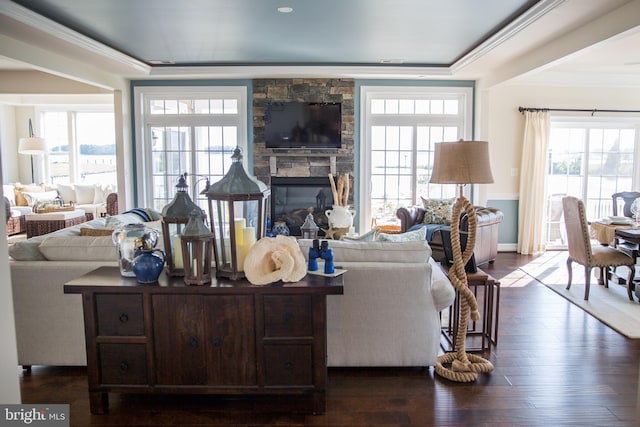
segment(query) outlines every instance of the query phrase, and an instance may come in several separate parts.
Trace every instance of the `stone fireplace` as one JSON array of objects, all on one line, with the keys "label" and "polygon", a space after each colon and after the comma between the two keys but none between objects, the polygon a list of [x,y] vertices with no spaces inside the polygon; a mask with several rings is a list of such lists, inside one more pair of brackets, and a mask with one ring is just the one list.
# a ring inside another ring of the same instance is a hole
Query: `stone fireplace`
[{"label": "stone fireplace", "polygon": [[[335,175],[349,173],[352,177],[355,169],[354,160],[354,95],[355,85],[353,79],[326,79],[295,78],[291,79],[253,79],[253,147],[254,175],[263,182],[270,183],[271,177],[327,177],[330,172]],[[341,149],[269,149],[265,147],[265,105],[268,103],[294,101],[316,103],[341,103],[342,109]]]},{"label": "stone fireplace", "polygon": [[270,216],[272,224],[279,221],[284,221],[289,229],[292,236],[301,236],[300,228],[304,222],[308,213],[313,213],[315,223],[321,228],[328,228],[328,220],[324,212],[333,206],[333,196],[328,176],[324,177],[271,177],[271,200]]}]

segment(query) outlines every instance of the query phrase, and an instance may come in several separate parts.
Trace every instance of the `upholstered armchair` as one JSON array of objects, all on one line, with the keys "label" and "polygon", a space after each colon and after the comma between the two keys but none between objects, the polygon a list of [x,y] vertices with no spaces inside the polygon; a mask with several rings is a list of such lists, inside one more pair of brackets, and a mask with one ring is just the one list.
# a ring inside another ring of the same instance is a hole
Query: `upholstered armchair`
[{"label": "upholstered armchair", "polygon": [[[488,207],[475,206],[477,217],[477,227],[476,242],[474,250],[475,261],[477,265],[493,262],[497,256],[498,228],[504,217],[503,213],[499,209]],[[424,223],[425,210],[424,206],[416,205],[415,206],[403,207],[399,208],[396,212],[396,216],[400,219],[402,232],[406,231],[414,225]],[[428,240],[432,250],[432,256],[436,261],[441,261],[444,256],[442,234],[436,229]],[[460,219],[460,232],[468,231],[468,223],[466,214],[463,214]]]}]

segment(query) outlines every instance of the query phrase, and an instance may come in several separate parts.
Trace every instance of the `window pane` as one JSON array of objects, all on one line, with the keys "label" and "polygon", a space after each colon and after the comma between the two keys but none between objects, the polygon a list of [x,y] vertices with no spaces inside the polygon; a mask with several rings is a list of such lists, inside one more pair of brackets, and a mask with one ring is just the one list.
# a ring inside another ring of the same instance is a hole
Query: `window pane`
[{"label": "window pane", "polygon": [[374,114],[384,114],[385,108],[384,110],[385,101],[380,99],[375,99],[371,101],[371,113]]},{"label": "window pane", "polygon": [[68,112],[44,112],[42,115],[42,136],[46,139],[49,152],[48,158],[49,168],[49,177],[47,181],[51,184],[64,183],[69,183],[73,182],[71,175],[69,155],[68,116]]},{"label": "window pane", "polygon": [[400,100],[399,103],[399,113],[402,114],[414,114],[414,101],[412,100]]},{"label": "window pane", "polygon": [[115,187],[117,182],[116,147],[115,140],[114,113],[86,113],[78,112],[76,116],[76,136],[79,149],[79,162],[80,182],[89,183],[98,183]]}]

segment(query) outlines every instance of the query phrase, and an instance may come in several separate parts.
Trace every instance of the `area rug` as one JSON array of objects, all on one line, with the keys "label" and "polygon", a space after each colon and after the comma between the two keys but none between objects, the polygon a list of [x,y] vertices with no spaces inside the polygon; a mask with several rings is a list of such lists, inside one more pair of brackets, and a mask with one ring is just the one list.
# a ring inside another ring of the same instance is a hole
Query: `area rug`
[{"label": "area rug", "polygon": [[519,269],[529,275],[610,327],[628,338],[635,339],[640,339],[640,304],[634,294],[634,301],[629,301],[626,286],[610,282],[608,289],[599,285],[592,272],[589,300],[584,301],[584,267],[575,263],[572,264],[573,278],[570,290],[565,290],[568,278],[566,265],[567,253],[562,251],[549,251]]}]

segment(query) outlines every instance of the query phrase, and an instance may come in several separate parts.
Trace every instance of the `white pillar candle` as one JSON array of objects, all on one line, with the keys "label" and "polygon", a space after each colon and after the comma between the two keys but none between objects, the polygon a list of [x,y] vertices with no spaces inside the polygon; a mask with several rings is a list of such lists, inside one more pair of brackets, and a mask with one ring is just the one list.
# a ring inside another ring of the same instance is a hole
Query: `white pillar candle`
[{"label": "white pillar candle", "polygon": [[256,240],[255,227],[245,227],[243,230],[244,253],[246,257],[246,255],[250,249],[253,244],[255,244]]},{"label": "white pillar candle", "polygon": [[245,252],[243,244],[236,247],[237,272],[238,271],[244,271],[244,266]]},{"label": "white pillar candle", "polygon": [[245,218],[236,218],[234,221],[235,232],[235,236],[236,246],[240,246],[244,244],[243,239],[243,231],[246,225],[246,223]]},{"label": "white pillar candle", "polygon": [[177,234],[173,238],[173,254],[174,268],[179,269],[184,268],[181,241],[181,236]]}]

